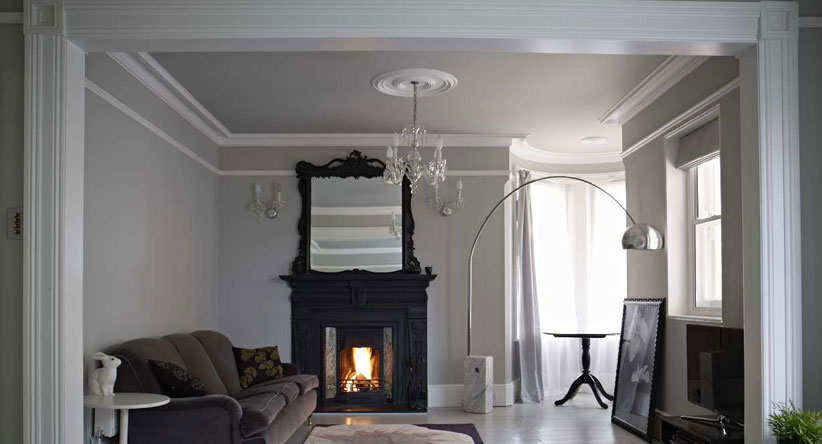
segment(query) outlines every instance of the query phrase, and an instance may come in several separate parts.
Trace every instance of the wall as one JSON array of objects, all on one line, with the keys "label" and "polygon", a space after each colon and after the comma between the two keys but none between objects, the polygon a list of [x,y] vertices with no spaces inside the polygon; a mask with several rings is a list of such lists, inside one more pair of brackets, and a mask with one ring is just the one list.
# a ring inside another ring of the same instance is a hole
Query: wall
[{"label": "wall", "polygon": [[[2,231],[0,235],[0,357],[0,376],[0,443],[22,443],[22,347],[23,241],[7,239],[5,231],[6,208],[21,208],[23,204],[23,111],[24,104],[23,87],[24,41],[21,24],[0,24],[0,212],[3,218]],[[2,2],[0,11],[22,11],[22,1]]]},{"label": "wall", "polygon": [[[290,319],[289,288],[277,275],[287,274],[297,249],[298,239],[296,227],[300,209],[295,176],[221,176],[220,181],[220,323],[232,339],[245,345],[279,344],[286,357],[290,357]],[[486,213],[503,194],[507,176],[463,177],[466,207],[447,218],[425,205],[425,186],[413,197],[412,209],[416,224],[415,244],[417,256],[423,266],[432,266],[437,277],[429,287],[429,383],[433,385],[462,385],[462,362],[465,351],[467,277],[467,257],[473,237]],[[510,353],[506,346],[510,324],[506,317],[504,259],[503,214],[501,210],[487,227],[475,257],[474,353],[492,355],[495,359],[495,383],[511,382]],[[336,157],[345,157],[352,148],[263,148],[222,148],[221,153],[221,168],[243,170],[253,169],[292,170],[299,159],[322,165]],[[504,148],[464,148],[446,147],[444,152],[451,170],[508,170],[508,150]],[[288,205],[276,220],[258,222],[255,216],[245,210],[254,181],[259,181],[265,191],[270,181],[281,182]],[[384,148],[360,148],[367,157],[384,157]],[[442,192],[445,198],[452,196],[455,178],[451,177]]]},{"label": "wall", "polygon": [[[126,340],[208,328],[218,329],[217,314],[217,176],[88,89],[86,94],[85,221],[85,242],[84,353],[89,367],[88,355],[99,350],[105,350]],[[103,53],[87,56],[87,78],[179,140],[185,140],[188,147],[199,152],[202,157],[216,159],[216,146],[198,142],[202,136]]]},{"label": "wall", "polygon": [[[822,225],[822,198],[819,193],[822,188],[822,132],[820,125],[822,121],[822,29],[808,29],[800,29],[799,52],[800,123],[801,177],[802,250],[803,328],[804,400],[806,408],[822,409],[822,382],[819,377],[822,372],[822,349],[817,338],[822,337],[822,324],[818,321],[822,310],[822,237],[819,230]],[[813,13],[822,17],[822,2],[816,2],[817,8]]]},{"label": "wall", "polygon": [[[741,160],[739,95],[736,89],[716,101],[720,106],[722,156],[723,252],[723,326],[742,328],[742,250]],[[709,60],[623,126],[623,145],[626,149],[738,76],[738,63],[734,58],[722,57]],[[669,202],[666,189],[667,175],[666,140],[660,136],[624,159],[625,164],[628,207],[636,218],[658,227],[667,238],[668,227],[676,222],[668,220],[669,214],[684,217],[685,207],[678,210],[669,206],[683,203]],[[672,414],[707,413],[699,407],[687,401],[685,358],[685,325],[695,321],[669,316],[666,323],[664,357],[659,408]],[[668,249],[658,252],[628,252],[628,297],[669,297],[669,266],[676,261],[668,257],[672,252]],[[708,103],[704,109],[710,108],[714,103]]]}]

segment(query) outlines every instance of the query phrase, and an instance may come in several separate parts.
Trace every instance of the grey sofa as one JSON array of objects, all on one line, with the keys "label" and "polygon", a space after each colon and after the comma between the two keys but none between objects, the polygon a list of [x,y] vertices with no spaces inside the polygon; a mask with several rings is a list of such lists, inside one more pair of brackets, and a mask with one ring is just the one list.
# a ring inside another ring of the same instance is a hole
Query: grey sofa
[{"label": "grey sofa", "polygon": [[208,386],[209,394],[203,397],[183,398],[172,398],[170,403],[161,407],[129,412],[129,443],[175,444],[184,443],[215,444],[280,444],[285,442],[312,413],[316,407],[318,380],[316,376],[300,374],[299,368],[291,364],[283,364],[285,377],[254,385],[246,389],[241,388],[231,342],[227,337],[215,331],[197,331],[190,334],[173,334],[160,339],[152,338],[135,339],[122,344],[110,353],[122,360],[115,386],[115,392],[137,392],[166,394],[149,367],[149,360],[172,362],[185,368],[203,380]]}]

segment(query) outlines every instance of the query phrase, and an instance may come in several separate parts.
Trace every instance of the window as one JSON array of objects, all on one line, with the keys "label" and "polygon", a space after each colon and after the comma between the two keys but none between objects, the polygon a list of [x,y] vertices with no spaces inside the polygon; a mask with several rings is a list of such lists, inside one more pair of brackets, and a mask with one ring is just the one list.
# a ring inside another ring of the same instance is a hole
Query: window
[{"label": "window", "polygon": [[[567,332],[590,331],[618,332],[621,324],[622,304],[627,294],[627,256],[620,242],[627,223],[625,214],[618,204],[602,192],[588,185],[573,181],[557,179],[536,183],[531,188],[531,205],[533,226],[540,228],[533,231],[534,261],[541,327],[544,332]],[[542,336],[543,376],[546,396],[563,396],[567,391],[569,386],[579,375],[579,342]],[[598,376],[609,393],[613,389],[619,342],[619,336],[610,336],[591,343],[592,372]],[[623,204],[625,203],[625,183],[622,175],[608,175],[591,179]]]},{"label": "window", "polygon": [[690,288],[689,314],[696,315],[721,316],[722,298],[722,256],[721,211],[720,158],[716,156],[689,169],[689,206],[688,210],[689,226],[689,248]]}]

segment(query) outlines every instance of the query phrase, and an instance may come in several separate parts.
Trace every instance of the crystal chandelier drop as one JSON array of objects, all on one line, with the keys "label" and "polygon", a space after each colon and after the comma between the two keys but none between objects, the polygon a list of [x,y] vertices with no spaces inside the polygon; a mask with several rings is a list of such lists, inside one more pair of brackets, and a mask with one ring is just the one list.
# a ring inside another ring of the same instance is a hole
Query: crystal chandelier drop
[{"label": "crystal chandelier drop", "polygon": [[[423,162],[419,148],[425,145],[427,140],[427,130],[417,124],[417,111],[418,81],[411,81],[413,88],[413,103],[412,124],[403,128],[401,134],[395,133],[391,146],[388,147],[386,157],[386,167],[383,175],[385,182],[396,185],[400,185],[405,177],[409,178],[411,193],[415,193],[419,181],[422,177],[433,187],[444,180],[447,169],[447,161],[442,157],[443,141],[441,136],[437,137],[433,159],[427,163]],[[401,143],[411,148],[409,152],[404,158],[399,155],[399,147]]]}]

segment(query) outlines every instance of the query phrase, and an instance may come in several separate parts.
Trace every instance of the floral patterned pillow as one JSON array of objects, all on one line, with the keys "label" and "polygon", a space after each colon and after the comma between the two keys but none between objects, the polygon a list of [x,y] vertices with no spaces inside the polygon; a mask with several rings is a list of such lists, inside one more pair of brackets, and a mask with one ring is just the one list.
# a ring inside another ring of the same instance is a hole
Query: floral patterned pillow
[{"label": "floral patterned pillow", "polygon": [[240,378],[240,384],[244,389],[252,385],[278,378],[283,377],[283,370],[277,346],[252,349],[240,348],[233,347],[233,349]]},{"label": "floral patterned pillow", "polygon": [[163,388],[167,391],[170,396],[175,398],[184,397],[198,397],[206,395],[208,391],[207,385],[199,378],[187,370],[173,363],[159,361],[149,360],[150,365],[153,372]]}]

